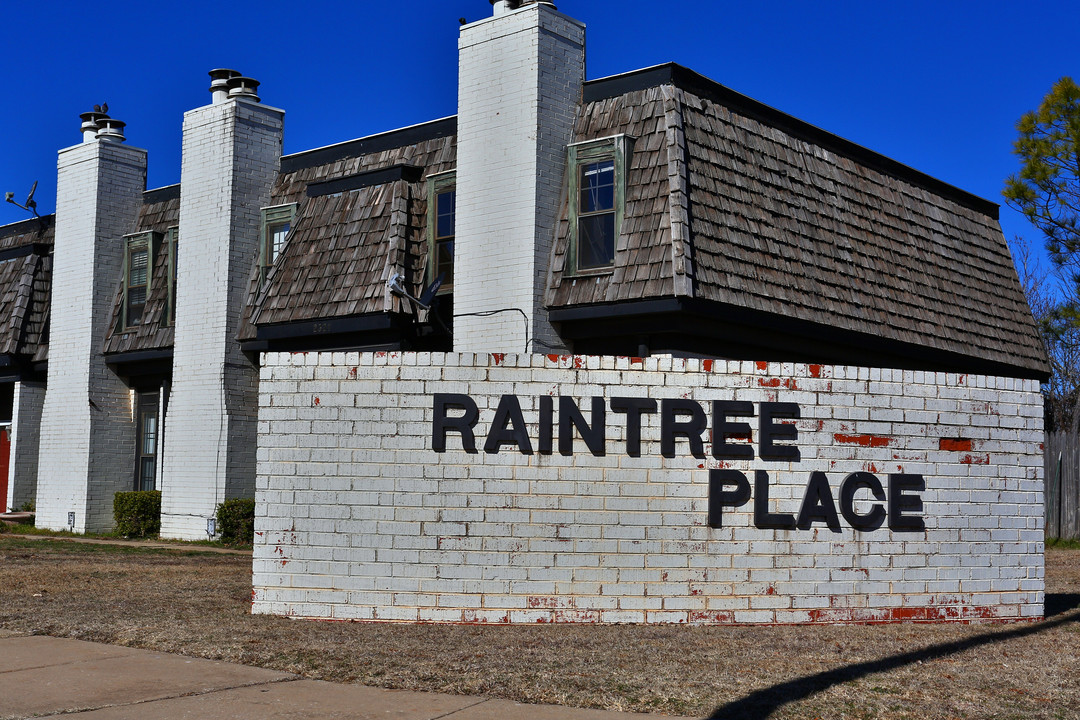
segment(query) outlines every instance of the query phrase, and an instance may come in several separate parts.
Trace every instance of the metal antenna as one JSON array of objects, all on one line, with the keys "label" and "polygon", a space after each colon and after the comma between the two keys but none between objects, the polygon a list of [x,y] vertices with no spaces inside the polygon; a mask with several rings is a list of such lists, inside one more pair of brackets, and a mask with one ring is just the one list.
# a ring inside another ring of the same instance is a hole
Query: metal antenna
[{"label": "metal antenna", "polygon": [[21,204],[15,201],[13,192],[5,192],[5,201],[27,211],[33,213],[34,217],[40,217],[36,209],[37,205],[36,201],[33,199],[38,183],[39,182],[35,181],[27,198],[24,204]]}]

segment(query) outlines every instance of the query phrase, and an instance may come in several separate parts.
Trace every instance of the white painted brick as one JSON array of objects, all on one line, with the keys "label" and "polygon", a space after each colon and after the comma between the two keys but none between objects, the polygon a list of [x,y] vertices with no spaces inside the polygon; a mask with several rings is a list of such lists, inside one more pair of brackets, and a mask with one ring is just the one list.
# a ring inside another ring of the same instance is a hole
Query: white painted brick
[{"label": "white painted brick", "polygon": [[[445,354],[446,366],[425,366],[408,353],[378,362],[362,354],[349,363],[373,367],[372,382],[389,382],[403,367],[417,373],[392,404],[385,395],[354,393],[357,409],[392,406],[367,420],[370,433],[399,440],[375,452],[334,422],[304,424],[305,457],[274,457],[289,447],[276,433],[296,431],[285,419],[267,420],[260,466],[260,503],[274,503],[274,514],[291,499],[299,517],[353,517],[335,528],[354,550],[376,551],[375,560],[351,567],[349,577],[384,585],[419,575],[430,598],[401,594],[401,605],[360,607],[357,617],[398,617],[458,622],[445,603],[474,608],[503,623],[528,620],[627,622],[800,622],[949,618],[967,612],[1005,618],[1038,616],[1042,585],[1040,434],[997,440],[994,452],[959,452],[939,450],[939,438],[974,435],[973,413],[985,413],[986,398],[974,396],[1000,384],[996,377],[960,386],[952,375],[927,373],[918,389],[896,381],[903,373],[867,368],[821,367],[823,377],[863,377],[861,387],[817,388],[811,400],[802,399],[804,418],[833,418],[842,407],[862,402],[868,413],[818,431],[813,421],[799,423],[800,463],[763,463],[760,459],[729,464],[746,472],[768,467],[773,512],[797,512],[810,470],[825,470],[834,494],[847,473],[872,469],[884,484],[890,472],[923,473],[926,532],[854,531],[844,523],[840,532],[756,529],[749,506],[725,513],[725,528],[705,528],[708,470],[716,461],[689,458],[683,441],[675,458],[659,457],[659,422],[643,422],[643,457],[627,458],[621,430],[626,420],[610,413],[607,454],[597,459],[582,448],[573,456],[525,456],[508,446],[496,455],[455,451],[456,435],[451,434],[445,454],[430,451],[431,393],[454,392],[489,370],[498,370],[495,392],[520,395],[531,438],[536,439],[535,397],[551,389],[574,398],[657,395],[664,388],[707,405],[711,399],[767,400],[741,373],[703,372],[699,363],[654,363],[678,370],[631,371],[639,383],[631,392],[621,383],[618,358],[547,359],[507,355],[494,367],[490,355]],[[342,545],[323,531],[302,533],[312,559],[290,559],[291,582],[312,592],[292,600],[272,594],[273,566],[256,565],[256,612],[296,612],[319,601],[330,607],[323,577],[305,586],[304,577],[335,571],[316,559],[332,556]],[[311,396],[305,381],[277,384],[295,366],[291,358],[266,356],[261,408],[306,407],[289,399]],[[959,430],[942,431],[920,417],[878,418],[910,404],[895,399],[918,396],[928,406],[948,394]],[[481,411],[478,446],[498,400],[480,382],[471,389]],[[325,354],[316,359],[323,383],[344,377],[350,368]],[[575,604],[574,614],[557,615],[556,606],[530,607],[541,596]],[[807,366],[770,364],[770,372],[805,379]],[[372,477],[382,484],[377,492],[354,492],[356,482],[369,485]],[[964,591],[951,616],[937,605]],[[328,466],[350,474],[341,485],[325,474]],[[1017,409],[1038,404],[1035,394],[1008,403]],[[729,369],[757,373],[755,364],[730,363]],[[890,395],[868,396],[871,382]],[[302,491],[325,481],[331,482],[319,492]],[[970,464],[975,455],[989,458],[990,464]],[[537,371],[551,375],[537,385]],[[419,422],[405,408],[423,412]]]}]

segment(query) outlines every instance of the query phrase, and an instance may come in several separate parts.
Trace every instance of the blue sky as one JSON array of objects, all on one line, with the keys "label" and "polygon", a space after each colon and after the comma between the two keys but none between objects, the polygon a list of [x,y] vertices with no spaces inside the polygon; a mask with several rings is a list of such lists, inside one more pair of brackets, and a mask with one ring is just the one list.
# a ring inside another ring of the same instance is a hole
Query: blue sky
[{"label": "blue sky", "polygon": [[[40,182],[36,198],[42,213],[54,210],[56,150],[79,142],[78,114],[106,101],[111,115],[127,122],[128,143],[149,149],[149,187],[179,182],[182,112],[209,102],[207,70],[216,67],[234,68],[261,81],[263,102],[286,110],[285,152],[296,152],[455,113],[458,17],[478,20],[491,14],[489,0],[437,0],[336,2],[206,1],[108,4],[44,0],[40,3],[3,3],[3,111],[0,115],[0,192],[11,190],[21,202],[34,179]],[[559,10],[587,24],[587,77],[596,78],[674,60],[737,91],[997,203],[1004,178],[1018,167],[1011,150],[1016,118],[1037,104],[1057,78],[1069,74],[1080,81],[1080,54],[1074,40],[1080,21],[1080,3],[1054,0],[1029,11],[1014,2],[757,2],[606,0],[558,0]],[[1039,234],[1005,205],[1000,216],[1006,237],[1021,234],[1040,246]],[[10,204],[0,202],[0,225],[28,217]]]}]

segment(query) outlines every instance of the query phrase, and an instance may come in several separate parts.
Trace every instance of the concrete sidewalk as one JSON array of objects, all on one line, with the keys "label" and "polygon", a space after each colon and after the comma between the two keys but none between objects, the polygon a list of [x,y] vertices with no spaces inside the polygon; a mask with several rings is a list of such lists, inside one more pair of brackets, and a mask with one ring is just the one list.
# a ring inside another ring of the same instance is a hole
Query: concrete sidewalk
[{"label": "concrete sidewalk", "polygon": [[71,720],[242,720],[248,718],[263,720],[366,720],[370,719],[403,720],[626,720],[658,716],[524,704],[481,697],[390,690],[309,680],[288,673],[143,650],[44,636],[22,636],[0,630],[0,719],[62,716]]}]

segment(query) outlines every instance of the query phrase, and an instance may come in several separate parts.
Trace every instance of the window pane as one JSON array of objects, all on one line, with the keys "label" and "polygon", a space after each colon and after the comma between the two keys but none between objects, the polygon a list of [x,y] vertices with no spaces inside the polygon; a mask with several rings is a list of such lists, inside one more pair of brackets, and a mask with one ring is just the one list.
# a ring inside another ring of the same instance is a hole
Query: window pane
[{"label": "window pane", "polygon": [[579,213],[587,213],[614,209],[615,186],[614,181],[614,160],[606,160],[601,162],[586,164],[581,167]]},{"label": "window pane", "polygon": [[147,280],[148,250],[133,251],[130,256],[129,279],[129,285],[133,286],[138,285],[146,285]]},{"label": "window pane", "polygon": [[435,278],[440,274],[444,274],[443,285],[448,285],[452,283],[453,279],[453,263],[454,241],[450,240],[437,243],[436,257]]},{"label": "window pane", "polygon": [[439,193],[436,200],[436,238],[442,238],[454,236],[455,230],[456,198],[456,191],[451,190],[447,192]]},{"label": "window pane", "polygon": [[271,252],[270,263],[275,262],[285,242],[286,237],[290,229],[290,223],[280,223],[269,226],[268,230],[271,238]]},{"label": "window pane", "polygon": [[609,266],[613,263],[615,243],[615,221],[614,212],[580,218],[578,226],[577,259],[578,268],[586,269]]},{"label": "window pane", "polygon": [[156,452],[156,425],[157,419],[156,415],[147,413],[143,415],[143,422],[142,455],[154,455]]},{"label": "window pane", "polygon": [[149,457],[147,458],[142,458],[140,466],[140,488],[143,490],[155,490],[155,458]]},{"label": "window pane", "polygon": [[130,288],[127,293],[127,310],[126,317],[127,325],[130,326],[140,324],[146,300],[146,288],[144,284],[144,287]]}]

